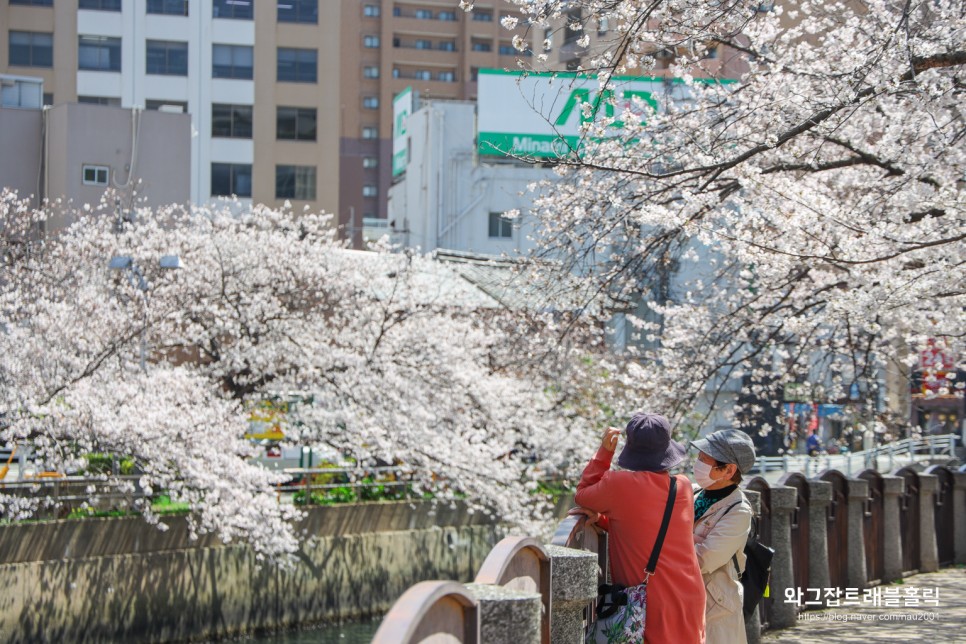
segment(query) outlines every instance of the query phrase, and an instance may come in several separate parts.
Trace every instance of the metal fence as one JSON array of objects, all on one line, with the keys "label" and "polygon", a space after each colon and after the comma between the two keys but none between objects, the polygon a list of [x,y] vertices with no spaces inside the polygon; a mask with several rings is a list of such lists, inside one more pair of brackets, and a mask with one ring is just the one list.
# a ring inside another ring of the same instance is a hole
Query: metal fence
[{"label": "metal fence", "polygon": [[835,469],[850,477],[869,468],[881,471],[892,471],[900,467],[928,458],[955,457],[956,434],[944,435],[905,439],[875,447],[871,449],[843,454],[822,454],[814,456],[805,455],[759,456],[751,473],[764,475],[770,472],[802,472],[807,477],[812,477],[825,470]]}]

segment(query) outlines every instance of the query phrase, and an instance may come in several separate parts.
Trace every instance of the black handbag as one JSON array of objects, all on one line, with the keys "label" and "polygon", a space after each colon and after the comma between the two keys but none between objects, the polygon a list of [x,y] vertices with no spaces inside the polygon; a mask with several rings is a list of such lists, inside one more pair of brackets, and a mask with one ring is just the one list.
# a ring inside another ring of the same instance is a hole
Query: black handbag
[{"label": "black handbag", "polygon": [[[746,564],[744,572],[739,569],[736,553],[731,558],[743,589],[743,614],[746,620],[753,614],[768,589],[772,560],[774,556],[774,549],[758,541],[758,518],[753,516],[750,530],[743,549],[746,559]],[[723,513],[722,517],[736,505],[740,502],[728,507]]]}]

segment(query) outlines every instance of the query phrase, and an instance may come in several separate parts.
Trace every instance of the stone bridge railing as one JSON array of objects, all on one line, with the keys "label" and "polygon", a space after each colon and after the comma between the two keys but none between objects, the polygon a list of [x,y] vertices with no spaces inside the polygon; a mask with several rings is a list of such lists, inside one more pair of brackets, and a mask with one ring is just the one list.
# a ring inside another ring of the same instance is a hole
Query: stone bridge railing
[{"label": "stone bridge railing", "polygon": [[[747,481],[744,488],[759,517],[760,539],[775,549],[769,595],[746,623],[749,642],[759,642],[763,630],[792,626],[800,611],[826,607],[832,601],[827,589],[855,592],[860,599],[864,590],[914,573],[936,571],[941,565],[966,564],[966,465],[957,470],[936,464],[924,470],[909,465],[886,475],[870,468],[853,477],[831,469],[808,478],[802,473],[787,473],[775,485],[760,476]],[[419,642],[431,634],[446,635],[451,641],[575,644],[583,643],[585,629],[592,617],[597,585],[607,573],[607,534],[595,526],[587,526],[582,517],[569,517],[561,523],[551,545],[542,545],[529,537],[507,537],[492,550],[472,585],[452,582],[424,582],[409,589],[389,611],[373,641],[378,644]]]}]

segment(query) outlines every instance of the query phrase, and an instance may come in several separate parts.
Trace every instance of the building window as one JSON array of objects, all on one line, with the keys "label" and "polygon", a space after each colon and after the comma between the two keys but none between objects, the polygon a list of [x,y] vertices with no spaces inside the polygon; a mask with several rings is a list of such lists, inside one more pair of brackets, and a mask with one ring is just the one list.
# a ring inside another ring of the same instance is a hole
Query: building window
[{"label": "building window", "polygon": [[15,66],[40,67],[52,67],[53,36],[49,33],[18,31],[10,31],[8,51],[9,55],[9,64]]},{"label": "building window", "polygon": [[478,52],[488,52],[492,51],[492,43],[485,41],[473,41],[471,45],[472,50]]},{"label": "building window", "polygon": [[121,105],[120,98],[113,97],[87,96],[82,95],[77,97],[78,103],[85,104],[89,104],[109,106],[115,106],[119,107]]},{"label": "building window", "polygon": [[284,140],[316,141],[317,136],[317,108],[277,107],[277,139]]},{"label": "building window", "polygon": [[249,20],[253,19],[253,0],[213,0],[213,18],[242,19]]},{"label": "building window", "polygon": [[509,55],[513,56],[518,54],[523,55],[523,52],[519,52],[514,48],[512,44],[500,44],[499,49],[499,55]]},{"label": "building window", "polygon": [[379,101],[378,97],[374,96],[364,96],[362,102],[363,108],[368,109],[379,109]]},{"label": "building window", "polygon": [[437,80],[443,82],[455,82],[455,72],[451,71],[442,71],[437,73]]},{"label": "building window", "polygon": [[471,13],[473,21],[493,22],[493,12],[486,10],[475,10]]},{"label": "building window", "polygon": [[316,166],[276,165],[276,199],[316,200]]},{"label": "building window", "polygon": [[10,0],[11,5],[43,6],[49,7],[53,5],[53,0]]},{"label": "building window", "polygon": [[318,0],[279,0],[277,4],[277,22],[303,23],[314,24],[318,24]]},{"label": "building window", "polygon": [[718,58],[719,49],[717,45],[711,45],[707,50],[704,56],[705,59],[714,59]]},{"label": "building window", "polygon": [[471,79],[472,82],[476,82],[478,81],[479,71],[480,68],[476,67],[471,67],[470,71]]},{"label": "building window", "polygon": [[368,156],[363,157],[362,164],[363,169],[374,169],[378,167],[378,159],[375,157]]},{"label": "building window", "polygon": [[147,14],[154,14],[188,16],[188,0],[147,0]]},{"label": "building window", "polygon": [[415,49],[427,50],[432,49],[432,43],[430,40],[422,39],[416,39],[414,45]]},{"label": "building window", "polygon": [[378,66],[364,66],[363,71],[363,77],[369,79],[378,79],[380,76],[380,71]]},{"label": "building window", "polygon": [[147,99],[145,102],[145,109],[149,111],[159,111],[188,113],[188,103],[183,101],[179,101],[160,99]]},{"label": "building window", "polygon": [[371,35],[363,35],[363,43],[364,47],[369,48],[380,48],[380,41],[379,36]]},{"label": "building window", "polygon": [[211,196],[226,196],[251,197],[252,183],[252,164],[211,163]]},{"label": "building window", "polygon": [[456,50],[454,41],[443,41],[439,43],[438,48],[443,51],[447,51],[452,52]]},{"label": "building window", "polygon": [[53,94],[45,92],[42,98],[44,106],[53,106]]},{"label": "building window", "polygon": [[378,189],[376,185],[372,184],[367,184],[363,186],[362,193],[363,197],[369,198],[373,198],[378,196]]},{"label": "building window", "polygon": [[187,76],[188,58],[188,42],[179,42],[146,40],[146,74]]},{"label": "building window", "polygon": [[366,17],[378,17],[381,15],[381,11],[380,6],[371,4],[366,4],[363,8],[363,15]]},{"label": "building window", "polygon": [[212,137],[248,139],[252,138],[253,107],[249,105],[219,104],[212,104]]},{"label": "building window", "polygon": [[437,15],[437,19],[441,21],[457,21],[457,14],[453,11],[440,11]]},{"label": "building window", "polygon": [[108,186],[109,170],[109,166],[91,165],[82,165],[82,182],[84,185],[103,186]]},{"label": "building window", "polygon": [[253,79],[253,48],[250,46],[214,44],[213,49],[213,61],[212,74],[213,78],[244,79]]},{"label": "building window", "polygon": [[416,70],[413,75],[414,79],[421,80],[427,81],[431,80],[431,72],[428,70]]},{"label": "building window", "polygon": [[313,49],[278,48],[277,53],[277,80],[282,81],[311,83],[317,82],[317,50]]},{"label": "building window", "polygon": [[374,126],[366,126],[362,128],[362,139],[378,139],[378,128]]},{"label": "building window", "polygon": [[508,239],[512,238],[512,229],[513,231],[512,221],[499,212],[491,212],[489,215],[489,237],[497,239]]},{"label": "building window", "polygon": [[78,63],[79,70],[108,71],[121,71],[121,39],[117,38],[101,36],[79,36]]},{"label": "building window", "polygon": [[82,9],[106,11],[119,12],[121,11],[121,0],[79,0],[78,9]]},{"label": "building window", "polygon": [[431,10],[425,9],[417,9],[414,14],[416,19],[433,19],[433,14]]}]

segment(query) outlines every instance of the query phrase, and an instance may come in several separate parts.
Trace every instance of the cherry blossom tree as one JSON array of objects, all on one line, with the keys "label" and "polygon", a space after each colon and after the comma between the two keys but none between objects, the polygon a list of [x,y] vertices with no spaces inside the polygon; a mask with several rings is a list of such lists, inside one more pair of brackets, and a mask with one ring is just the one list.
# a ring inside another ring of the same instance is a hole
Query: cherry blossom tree
[{"label": "cherry blossom tree", "polygon": [[[660,54],[675,56],[668,73],[684,81],[687,97],[655,96],[656,111],[642,103],[610,117],[593,102],[585,104],[581,146],[559,160],[557,180],[544,185],[535,210],[542,223],[542,255],[560,274],[579,275],[585,302],[598,302],[607,316],[621,311],[635,331],[631,350],[652,367],[648,399],[683,423],[704,423],[704,416],[689,420],[693,412],[711,413],[741,401],[736,421],[760,424],[765,405],[778,405],[782,385],[792,381],[823,385],[829,400],[843,399],[854,383],[867,398],[882,394],[884,373],[906,374],[929,339],[946,346],[952,362],[945,370],[963,366],[963,333],[966,326],[966,225],[964,187],[966,179],[966,13],[960,0],[835,2],[807,0],[785,3],[691,0],[514,0],[521,17],[503,24],[517,32],[558,28],[576,32],[608,24],[609,38],[579,38],[590,53],[583,66],[607,89],[622,75],[650,75]],[[739,73],[728,83],[708,67],[708,50],[717,47]],[[939,392],[962,395],[962,384],[954,381]]]},{"label": "cherry blossom tree", "polygon": [[[620,405],[602,411],[590,383],[606,381],[612,368],[598,349],[548,351],[555,342],[554,319],[510,311],[431,258],[378,248],[373,252],[349,251],[337,241],[329,216],[256,207],[241,215],[213,209],[142,209],[120,222],[105,204],[81,211],[77,223],[56,234],[40,235],[43,211],[32,211],[9,192],[0,199],[4,273],[0,285],[0,438],[5,444],[30,445],[47,468],[68,472],[92,452],[126,455],[135,461],[145,495],[163,492],[192,506],[191,525],[196,533],[217,531],[225,540],[245,539],[264,555],[281,555],[297,548],[293,506],[278,503],[273,486],[281,477],[251,462],[247,411],[254,402],[295,392],[312,401],[293,410],[285,438],[297,444],[326,445],[359,465],[394,464],[403,469],[417,490],[432,492],[440,502],[463,498],[473,507],[525,526],[543,517],[549,504],[533,493],[538,481],[552,475],[573,475],[594,447],[597,429]],[[0,497],[6,518],[28,517],[41,501],[10,495]],[[177,256],[179,269],[162,268],[162,258]],[[153,520],[148,503],[140,507]]]}]

